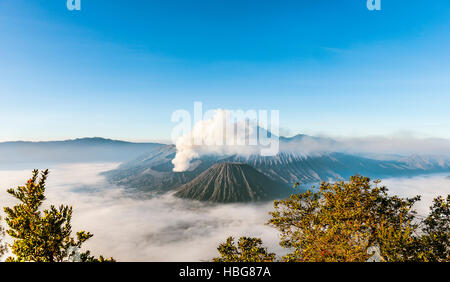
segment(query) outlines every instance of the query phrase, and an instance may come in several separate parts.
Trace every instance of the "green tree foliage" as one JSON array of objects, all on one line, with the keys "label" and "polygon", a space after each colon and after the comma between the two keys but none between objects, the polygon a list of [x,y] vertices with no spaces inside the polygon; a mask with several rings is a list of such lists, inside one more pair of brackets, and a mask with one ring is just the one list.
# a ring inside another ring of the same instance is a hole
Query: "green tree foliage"
[{"label": "green tree foliage", "polygon": [[[389,262],[420,261],[426,262],[431,261],[450,261],[450,213],[449,209],[450,195],[445,199],[441,197],[436,198],[430,208],[430,214],[424,219],[419,217],[413,209],[413,205],[420,200],[419,196],[411,198],[403,198],[389,195],[386,187],[378,185],[379,181],[371,182],[369,178],[360,176],[352,176],[348,182],[341,181],[334,183],[322,182],[318,190],[299,194],[293,194],[287,199],[274,202],[274,211],[270,212],[272,217],[267,224],[276,228],[280,233],[280,245],[291,251],[281,259],[288,262],[364,262],[370,260],[375,252],[379,260]],[[230,239],[219,247],[219,252],[222,256],[222,261],[244,261]],[[254,242],[258,242],[258,248],[265,250],[260,239],[253,237]]]},{"label": "green tree foliage", "polygon": [[4,237],[5,233],[4,228],[2,225],[1,216],[0,217],[0,257],[2,257],[5,253],[7,250],[7,244],[3,242]]},{"label": "green tree foliage", "polygon": [[[12,207],[5,207],[4,210],[7,216],[5,220],[9,227],[6,233],[14,239],[14,243],[10,246],[14,257],[9,257],[6,261],[15,261],[22,262],[26,261],[43,262],[86,261],[106,261],[103,257],[96,259],[90,255],[89,251],[80,254],[78,253],[83,243],[93,236],[90,232],[82,231],[76,232],[76,239],[70,236],[72,232],[71,227],[72,207],[62,205],[57,208],[52,205],[49,209],[41,210],[41,206],[45,198],[45,183],[49,173],[48,169],[39,174],[38,170],[34,170],[32,176],[24,186],[20,186],[16,189],[10,188],[6,191],[20,202]],[[111,257],[108,261],[114,261]]]},{"label": "green tree foliage", "polygon": [[418,227],[413,221],[415,214],[411,206],[421,198],[417,197],[409,199],[403,199],[396,196],[389,196],[385,187],[372,186],[369,177],[353,176],[348,183],[343,181],[332,184],[323,182],[318,192],[309,191],[305,193],[291,195],[288,199],[274,202],[275,211],[271,212],[272,217],[268,223],[281,231],[281,240],[280,245],[294,250],[283,258],[286,261],[367,261],[371,254],[367,250],[371,247],[378,247],[384,260],[402,261],[411,259],[410,247],[412,247],[412,233]]},{"label": "green tree foliage", "polygon": [[422,231],[423,235],[418,238],[417,248],[416,248],[418,260],[429,262],[446,262],[450,261],[450,195],[448,195],[446,199],[439,197],[433,200],[433,204],[430,208],[430,212],[428,216],[424,221]]},{"label": "green tree foliage", "polygon": [[268,223],[278,229],[281,233],[280,245],[293,250],[282,259],[286,261],[367,261],[371,254],[368,249],[376,247],[379,251],[381,261],[449,261],[449,207],[448,202],[441,198],[435,199],[429,216],[422,222],[412,208],[415,203],[420,200],[419,196],[411,198],[403,198],[388,195],[386,186],[378,187],[379,181],[374,181],[373,186],[369,178],[360,176],[353,176],[348,183],[343,181],[332,184],[323,182],[318,192],[310,192],[293,195],[288,199],[274,202],[275,211],[271,212],[272,217]]},{"label": "green tree foliage", "polygon": [[228,237],[225,243],[220,244],[218,249],[220,256],[212,260],[215,262],[273,262],[275,259],[275,253],[268,253],[266,248],[262,247],[262,240],[258,238],[241,237],[236,245],[233,237]]}]

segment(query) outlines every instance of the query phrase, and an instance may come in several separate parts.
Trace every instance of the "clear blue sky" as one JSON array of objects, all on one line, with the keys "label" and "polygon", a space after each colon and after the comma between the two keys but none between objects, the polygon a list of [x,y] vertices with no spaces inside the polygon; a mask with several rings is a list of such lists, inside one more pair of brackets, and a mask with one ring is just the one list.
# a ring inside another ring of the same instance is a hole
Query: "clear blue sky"
[{"label": "clear blue sky", "polygon": [[450,4],[449,0],[417,1],[382,0],[382,11],[367,11],[366,0],[310,0],[300,1],[229,0],[131,1],[81,0],[82,11],[66,10],[66,0],[0,0],[0,140],[44,140],[94,136],[131,140],[168,139],[174,124],[169,119],[175,109],[193,110],[193,101],[202,101],[205,108],[256,109],[279,109],[284,134],[304,133],[346,136],[387,135],[403,132],[414,132],[421,136],[450,137]]}]

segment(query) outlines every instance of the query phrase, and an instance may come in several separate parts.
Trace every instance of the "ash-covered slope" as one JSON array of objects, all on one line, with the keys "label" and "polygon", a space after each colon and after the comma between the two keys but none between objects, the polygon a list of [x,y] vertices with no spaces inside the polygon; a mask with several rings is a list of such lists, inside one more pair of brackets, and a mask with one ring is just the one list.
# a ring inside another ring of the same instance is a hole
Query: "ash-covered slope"
[{"label": "ash-covered slope", "polygon": [[155,193],[164,193],[168,191],[173,190],[190,181],[217,162],[217,158],[204,158],[195,162],[188,171],[182,172],[173,172],[173,165],[171,162],[176,153],[175,146],[171,145],[167,145],[161,148],[158,148],[149,153],[129,162],[120,165],[117,169],[103,173],[109,181],[116,184],[143,191]]},{"label": "ash-covered slope", "polygon": [[178,197],[204,201],[223,203],[244,202],[251,202],[271,200],[288,195],[288,188],[284,185],[273,181],[263,174],[246,164],[238,163],[220,163],[214,165],[202,173],[190,182],[182,186],[174,195]]}]

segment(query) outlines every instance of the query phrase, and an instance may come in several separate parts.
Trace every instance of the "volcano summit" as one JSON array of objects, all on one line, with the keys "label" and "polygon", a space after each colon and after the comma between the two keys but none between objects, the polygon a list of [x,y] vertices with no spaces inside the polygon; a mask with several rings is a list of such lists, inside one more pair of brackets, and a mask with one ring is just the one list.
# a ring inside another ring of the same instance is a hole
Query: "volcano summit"
[{"label": "volcano summit", "polygon": [[272,180],[247,164],[239,163],[219,163],[214,165],[188,183],[181,186],[179,190],[174,195],[178,197],[193,199],[201,201],[217,202],[221,203],[244,202],[250,202],[263,201],[285,196],[288,194],[288,187]]}]

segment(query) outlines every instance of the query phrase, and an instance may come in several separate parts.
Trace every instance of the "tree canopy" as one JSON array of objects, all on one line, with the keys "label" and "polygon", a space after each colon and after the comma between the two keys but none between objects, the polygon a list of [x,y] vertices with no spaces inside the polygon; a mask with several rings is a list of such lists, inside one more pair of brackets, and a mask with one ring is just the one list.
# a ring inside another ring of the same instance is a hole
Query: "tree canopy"
[{"label": "tree canopy", "polygon": [[7,249],[7,244],[3,241],[5,233],[4,228],[2,225],[2,219],[0,215],[0,257],[2,257],[5,253]]},{"label": "tree canopy", "polygon": [[262,247],[262,240],[258,238],[241,237],[238,241],[237,246],[236,245],[233,237],[228,237],[226,241],[219,246],[218,249],[220,256],[213,259],[214,262],[232,262],[236,261],[245,262],[273,262],[275,259],[275,253],[268,253],[266,248]]},{"label": "tree canopy", "polygon": [[89,250],[83,253],[79,253],[83,243],[94,235],[85,231],[80,231],[76,233],[76,238],[71,237],[72,231],[71,223],[72,213],[72,207],[61,205],[58,208],[52,205],[47,209],[42,210],[41,206],[45,198],[45,186],[49,171],[47,170],[43,171],[39,174],[39,170],[34,170],[31,177],[24,186],[8,189],[7,192],[18,200],[18,204],[12,207],[5,207],[4,210],[7,216],[5,220],[10,229],[5,232],[14,239],[12,246],[10,245],[13,256],[7,258],[7,261],[13,261],[22,262],[26,261],[43,262],[86,261],[115,261],[111,258],[106,260],[101,255],[98,259],[90,255]]},{"label": "tree canopy", "polygon": [[[280,233],[280,245],[290,251],[280,259],[287,262],[364,262],[373,259],[374,253],[378,260],[389,262],[414,261],[450,261],[450,247],[449,243],[450,229],[450,213],[449,209],[450,195],[445,199],[441,197],[436,198],[430,208],[430,214],[424,219],[417,215],[413,208],[414,204],[420,200],[420,196],[405,198],[389,195],[386,186],[379,186],[379,181],[371,181],[368,177],[358,176],[352,176],[348,182],[342,181],[334,183],[322,182],[318,190],[309,190],[305,193],[293,194],[287,199],[274,202],[274,211],[270,212],[271,218],[267,224],[276,228]],[[242,261],[240,256],[230,256],[229,244],[219,246],[219,253],[229,261]],[[251,239],[260,243],[258,247],[265,250],[259,238]],[[224,249],[229,251],[224,253]]]}]

